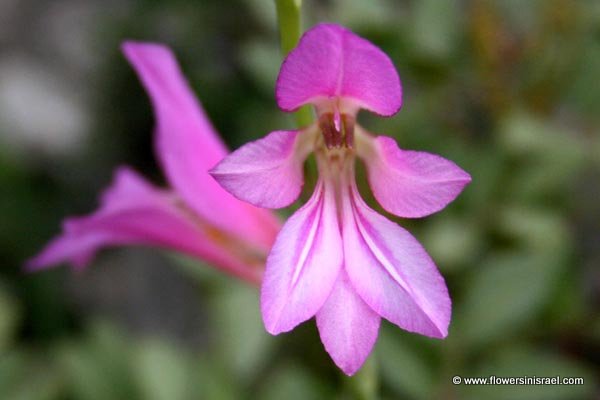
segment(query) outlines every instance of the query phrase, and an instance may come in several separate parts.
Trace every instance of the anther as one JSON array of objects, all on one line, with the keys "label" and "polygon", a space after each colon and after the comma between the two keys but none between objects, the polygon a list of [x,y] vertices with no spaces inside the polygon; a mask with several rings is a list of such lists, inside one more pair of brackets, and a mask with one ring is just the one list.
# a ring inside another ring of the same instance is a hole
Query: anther
[{"label": "anther", "polygon": [[352,148],[354,144],[354,119],[352,116],[345,114],[341,114],[341,117],[338,121],[339,130],[336,124],[334,113],[324,113],[319,118],[319,126],[322,132],[325,144],[328,149],[344,147]]},{"label": "anther", "polygon": [[347,148],[353,148],[354,144],[354,135],[355,117],[345,114],[341,114],[342,122],[342,128],[344,132],[344,141]]}]

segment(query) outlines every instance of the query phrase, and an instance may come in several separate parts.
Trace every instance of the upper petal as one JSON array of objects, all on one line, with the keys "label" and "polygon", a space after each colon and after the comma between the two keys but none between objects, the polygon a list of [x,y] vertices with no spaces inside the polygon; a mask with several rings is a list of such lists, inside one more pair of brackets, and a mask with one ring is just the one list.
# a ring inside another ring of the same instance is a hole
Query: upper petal
[{"label": "upper petal", "polygon": [[344,213],[343,236],[345,259],[345,266],[353,286],[364,301],[378,314],[406,330],[433,337],[442,338],[446,336],[451,314],[451,303],[444,280],[429,256],[420,244],[410,233],[378,214],[367,206],[353,186],[344,200]]},{"label": "upper petal", "polygon": [[332,188],[324,188],[324,184],[320,180],[311,199],[288,220],[283,227],[268,258],[261,291],[261,308],[266,330],[272,334],[289,331],[302,322],[314,316],[327,299],[339,273],[343,260],[341,238],[336,214],[334,194]]},{"label": "upper petal", "polygon": [[254,242],[265,249],[271,246],[279,226],[275,218],[264,210],[257,209],[236,199],[220,187],[208,173],[209,169],[219,162],[227,153],[227,149],[219,138],[185,79],[172,52],[166,47],[158,44],[127,42],[123,44],[123,52],[138,74],[152,101],[156,119],[156,148],[157,154],[169,181],[187,205],[203,218],[222,230]]},{"label": "upper petal", "polygon": [[120,168],[115,175],[115,181],[103,196],[100,209],[89,216],[69,219],[65,221],[62,234],[53,240],[35,257],[27,262],[27,268],[33,270],[39,269],[66,261],[70,262],[77,268],[83,268],[101,247],[113,245],[138,244],[157,246],[177,250],[199,258],[246,279],[257,281],[260,277],[260,270],[235,257],[230,249],[221,246],[185,214],[177,205],[177,198],[171,193],[157,189],[134,172],[126,168]]},{"label": "upper petal", "polygon": [[378,202],[389,212],[402,217],[412,218],[425,216],[437,212],[454,200],[471,180],[471,176],[451,161],[439,156],[424,152],[401,150],[392,138],[381,136],[373,139],[361,135],[365,140],[357,146],[360,155],[365,161],[367,167],[369,183]]},{"label": "upper petal", "polygon": [[359,108],[364,108],[384,116],[394,115],[400,109],[402,91],[398,75],[389,57],[376,46],[345,28],[334,24],[320,24],[307,31],[301,38],[297,47],[288,54],[281,68],[276,84],[276,96],[279,107],[286,111],[292,111],[305,104],[332,98],[344,98]]},{"label": "upper petal", "polygon": [[342,269],[329,297],[323,306],[316,315],[316,321],[320,336],[325,348],[338,367],[348,375],[353,375],[364,363],[371,351],[376,341],[380,324],[380,318],[358,295],[350,282],[346,272]]},{"label": "upper petal", "polygon": [[237,198],[260,207],[273,208],[281,208],[289,205],[299,196],[303,183],[303,163],[310,149],[305,137],[310,134],[296,131],[275,131],[263,138],[245,145],[222,160],[210,173],[223,187]]}]

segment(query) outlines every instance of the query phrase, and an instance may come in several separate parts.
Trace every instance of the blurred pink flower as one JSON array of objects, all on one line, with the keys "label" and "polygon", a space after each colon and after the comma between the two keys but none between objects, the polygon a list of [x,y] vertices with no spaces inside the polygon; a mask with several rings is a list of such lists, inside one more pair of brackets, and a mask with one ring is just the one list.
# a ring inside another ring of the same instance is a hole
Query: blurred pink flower
[{"label": "blurred pink flower", "polygon": [[156,119],[155,146],[156,154],[172,188],[167,190],[157,188],[133,171],[123,166],[117,170],[113,184],[102,196],[100,209],[89,216],[67,219],[64,224],[62,234],[50,242],[40,254],[27,262],[27,269],[35,270],[68,261],[76,268],[81,269],[92,259],[98,249],[105,246],[139,244],[173,249],[203,260],[239,277],[256,283],[260,282],[266,256],[280,228],[279,220],[269,211],[256,208],[233,197],[221,188],[207,172],[228,153],[187,83],[172,53],[167,47],[157,44],[126,42],[121,48],[151,97]]},{"label": "blurred pink flower", "polygon": [[451,302],[444,280],[426,251],[410,233],[371,209],[361,198],[355,182],[354,166],[357,155],[366,164],[369,182],[377,200],[389,212],[402,217],[422,217],[439,211],[454,199],[470,181],[470,176],[452,162],[430,153],[401,150],[390,137],[374,137],[356,123],[356,114],[363,108],[383,116],[395,115],[401,105],[401,87],[398,75],[390,59],[377,47],[342,27],[330,24],[321,24],[308,31],[283,63],[277,81],[276,96],[278,104],[284,111],[292,111],[307,103],[314,105],[318,118],[314,124],[298,131],[276,131],[235,151],[218,164],[211,172],[221,185],[238,198],[260,207],[275,208],[287,206],[299,196],[303,182],[303,161],[314,151],[320,175],[312,198],[285,223],[268,258],[261,294],[261,308],[266,329],[273,335],[288,331],[315,315],[322,342],[336,364],[348,375],[354,374],[367,358],[377,338],[381,317],[409,331],[437,338],[446,337],[451,314]]}]

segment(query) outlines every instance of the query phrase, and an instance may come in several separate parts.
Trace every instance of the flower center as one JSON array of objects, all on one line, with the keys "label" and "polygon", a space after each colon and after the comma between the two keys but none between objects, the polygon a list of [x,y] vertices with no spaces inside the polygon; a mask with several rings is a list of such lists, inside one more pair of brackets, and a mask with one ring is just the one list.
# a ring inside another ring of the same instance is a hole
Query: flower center
[{"label": "flower center", "polygon": [[325,144],[328,149],[344,147],[349,148],[353,148],[354,144],[354,133],[355,119],[352,115],[336,112],[326,112],[319,116],[318,124],[322,132]]}]

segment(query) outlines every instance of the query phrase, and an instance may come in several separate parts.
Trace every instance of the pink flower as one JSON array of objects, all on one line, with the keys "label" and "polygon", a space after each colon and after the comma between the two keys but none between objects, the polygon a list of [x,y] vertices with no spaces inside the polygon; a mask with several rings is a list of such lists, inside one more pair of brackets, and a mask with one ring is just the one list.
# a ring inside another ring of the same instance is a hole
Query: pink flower
[{"label": "pink flower", "polygon": [[171,51],[163,45],[128,42],[121,48],[150,95],[156,116],[155,151],[173,189],[159,189],[128,168],[122,167],[117,170],[114,183],[103,195],[100,209],[89,216],[69,219],[64,223],[62,234],[50,242],[42,252],[26,264],[29,269],[35,270],[66,261],[71,262],[75,268],[82,268],[91,260],[98,249],[105,246],[139,244],[173,249],[201,259],[237,276],[256,283],[260,282],[264,266],[264,260],[280,227],[278,220],[271,212],[257,208],[236,199],[220,187],[207,172],[229,152],[214,130],[183,76]]},{"label": "pink flower", "polygon": [[211,172],[221,185],[238,198],[260,207],[275,208],[288,206],[299,196],[303,182],[303,162],[312,151],[315,155],[319,172],[319,179],[311,199],[287,221],[279,234],[268,258],[261,294],[262,315],[267,330],[272,334],[290,331],[299,324],[315,316],[322,343],[336,364],[348,375],[354,374],[367,358],[377,338],[381,316],[406,330],[441,339],[447,335],[451,312],[451,303],[444,280],[426,251],[410,233],[372,210],[362,199],[355,184],[354,167],[357,156],[366,164],[370,185],[378,202],[389,212],[402,217],[422,217],[439,211],[454,199],[470,181],[470,176],[452,162],[433,154],[399,149],[392,138],[373,136],[356,123],[356,114],[363,108],[383,116],[395,115],[401,105],[401,88],[399,78],[391,61],[379,48],[342,27],[330,24],[321,24],[308,31],[283,63],[277,81],[276,96],[279,107],[286,111],[292,111],[307,103],[315,106],[318,122],[298,131],[276,131],[235,151],[216,166]]}]

